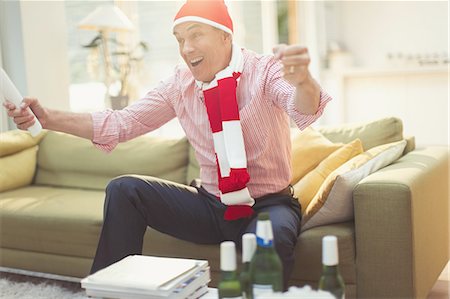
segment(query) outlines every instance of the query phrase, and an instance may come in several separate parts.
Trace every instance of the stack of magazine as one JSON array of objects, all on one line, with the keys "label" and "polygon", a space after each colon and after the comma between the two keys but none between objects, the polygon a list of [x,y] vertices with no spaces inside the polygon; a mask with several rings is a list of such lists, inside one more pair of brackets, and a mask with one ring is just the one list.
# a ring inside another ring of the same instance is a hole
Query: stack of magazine
[{"label": "stack of magazine", "polygon": [[208,292],[208,284],[210,280],[210,274],[208,261],[201,260],[133,255],[125,258],[81,280],[81,286],[86,289],[86,294],[92,297],[138,299],[167,298],[173,299],[182,298],[198,298]]}]

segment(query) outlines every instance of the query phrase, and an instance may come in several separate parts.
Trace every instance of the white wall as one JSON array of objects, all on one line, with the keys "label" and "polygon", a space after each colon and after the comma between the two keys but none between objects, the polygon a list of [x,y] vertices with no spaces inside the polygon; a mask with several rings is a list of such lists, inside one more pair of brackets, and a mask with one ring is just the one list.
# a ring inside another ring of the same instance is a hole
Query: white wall
[{"label": "white wall", "polygon": [[338,2],[334,1],[326,4],[330,18],[328,26],[328,40],[338,40],[353,54],[356,66],[377,66],[385,64],[387,53],[401,53],[414,56],[429,53],[437,53],[448,52],[448,1],[346,1]]},{"label": "white wall", "polygon": [[[404,126],[404,135],[414,135],[418,145],[448,145],[448,119],[448,64],[442,63],[444,55],[448,59],[448,3],[432,1],[336,1],[324,3],[322,13],[326,16],[324,38],[318,48],[329,46],[333,40],[339,42],[353,58],[354,65],[346,65],[322,72],[321,84],[334,97],[334,101],[329,104],[323,117],[322,124],[329,124],[370,121],[381,117],[394,116],[402,118]],[[414,60],[419,56],[434,55],[439,54],[438,63],[425,65],[421,65]],[[400,59],[387,59],[387,53],[402,54],[404,59],[411,55],[412,60]]]},{"label": "white wall", "polygon": [[69,110],[69,79],[67,51],[67,31],[65,19],[64,1],[58,1],[53,2],[45,1],[21,1],[20,3],[24,52],[24,56],[28,94],[39,98],[44,105],[50,108],[65,110]]}]

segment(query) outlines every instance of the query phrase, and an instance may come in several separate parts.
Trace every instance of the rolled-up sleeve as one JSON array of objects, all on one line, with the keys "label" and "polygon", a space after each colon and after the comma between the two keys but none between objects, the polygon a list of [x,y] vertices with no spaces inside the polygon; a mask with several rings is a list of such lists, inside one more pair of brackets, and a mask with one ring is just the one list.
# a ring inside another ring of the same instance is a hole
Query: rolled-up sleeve
[{"label": "rolled-up sleeve", "polygon": [[296,88],[287,82],[282,75],[282,64],[274,58],[271,58],[268,63],[265,74],[264,91],[270,101],[285,111],[301,130],[307,127],[316,121],[322,114],[327,103],[332,99],[325,91],[321,89],[319,106],[315,114],[304,114],[296,108],[295,101]]},{"label": "rolled-up sleeve", "polygon": [[98,148],[109,153],[116,147],[118,143],[123,142],[152,131],[158,128],[172,119],[177,116],[173,107],[173,102],[180,98],[180,93],[176,83],[176,74],[168,79],[160,83],[156,88],[149,92],[141,99],[121,110],[113,110],[109,109],[99,112],[95,112],[91,114],[93,122],[93,144]]}]

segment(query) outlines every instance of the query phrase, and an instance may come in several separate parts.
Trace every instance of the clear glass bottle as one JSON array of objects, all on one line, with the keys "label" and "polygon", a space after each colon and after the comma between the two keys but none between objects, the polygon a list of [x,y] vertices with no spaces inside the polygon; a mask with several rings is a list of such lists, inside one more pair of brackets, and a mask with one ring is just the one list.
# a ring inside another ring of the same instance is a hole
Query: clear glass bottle
[{"label": "clear glass bottle", "polygon": [[220,250],[220,258],[221,276],[221,280],[218,286],[218,290],[219,298],[228,299],[242,299],[242,291],[240,282],[238,278],[237,272],[236,261],[236,254],[235,243],[231,241],[226,241],[221,243]]},{"label": "clear glass bottle", "polygon": [[251,298],[256,298],[258,295],[269,292],[283,292],[283,280],[282,263],[274,247],[272,224],[269,217],[269,213],[263,212],[258,215],[256,230],[257,247],[250,264],[250,269],[252,284],[252,291]]},{"label": "clear glass bottle", "polygon": [[251,282],[250,263],[253,255],[256,249],[256,235],[252,233],[247,233],[242,236],[242,269],[240,274],[240,278],[242,293],[244,299],[252,299],[252,294],[251,289],[252,285]]},{"label": "clear glass bottle", "polygon": [[322,240],[322,257],[323,269],[321,277],[319,281],[319,289],[330,292],[338,299],[345,299],[345,285],[343,280],[339,272],[338,265],[338,249],[337,238],[334,236],[325,236]]}]

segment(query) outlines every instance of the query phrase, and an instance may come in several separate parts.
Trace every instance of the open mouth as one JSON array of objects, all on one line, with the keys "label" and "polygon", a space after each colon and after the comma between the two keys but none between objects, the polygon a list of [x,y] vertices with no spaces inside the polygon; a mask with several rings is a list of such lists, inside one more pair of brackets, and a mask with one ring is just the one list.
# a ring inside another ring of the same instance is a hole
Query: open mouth
[{"label": "open mouth", "polygon": [[191,66],[194,67],[198,66],[203,60],[203,57],[197,57],[199,58],[192,59],[190,62]]}]

